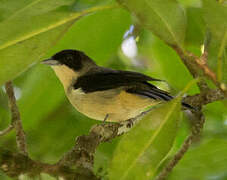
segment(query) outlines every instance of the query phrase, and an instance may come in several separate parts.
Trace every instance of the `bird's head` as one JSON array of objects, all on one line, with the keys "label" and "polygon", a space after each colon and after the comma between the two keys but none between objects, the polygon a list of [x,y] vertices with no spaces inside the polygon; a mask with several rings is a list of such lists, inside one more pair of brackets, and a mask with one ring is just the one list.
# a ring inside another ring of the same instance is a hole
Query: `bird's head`
[{"label": "bird's head", "polygon": [[85,73],[92,67],[96,66],[96,64],[87,56],[81,51],[75,50],[64,50],[57,53],[50,58],[43,61],[42,60],[42,64],[46,64],[51,66],[54,70],[59,79],[61,80],[64,86],[68,86],[71,82],[71,81],[76,79],[79,76]]},{"label": "bird's head", "polygon": [[49,59],[42,61],[43,64],[46,64],[52,66],[66,66],[71,69],[77,72],[81,70],[85,67],[86,68],[85,66],[89,66],[90,65],[95,64],[89,57],[85,55],[82,51],[74,50],[68,49],[70,50],[64,50],[59,52],[54,55]]}]

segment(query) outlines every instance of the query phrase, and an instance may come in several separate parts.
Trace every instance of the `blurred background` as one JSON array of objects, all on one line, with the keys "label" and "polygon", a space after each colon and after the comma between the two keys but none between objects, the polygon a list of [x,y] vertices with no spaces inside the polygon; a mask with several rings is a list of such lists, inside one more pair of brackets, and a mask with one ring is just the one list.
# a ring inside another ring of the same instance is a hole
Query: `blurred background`
[{"label": "blurred background", "polygon": [[[59,51],[65,49],[76,49],[84,51],[90,57],[99,65],[116,69],[129,70],[138,71],[159,79],[165,80],[167,82],[155,83],[161,88],[168,91],[173,95],[177,95],[192,79],[190,74],[174,51],[158,38],[149,31],[142,28],[138,25],[136,20],[124,9],[119,8],[99,11],[83,17],[77,21],[72,26],[60,41],[58,41],[54,47],[50,49],[43,59],[47,58]],[[50,67],[36,63],[17,77],[14,81],[17,103],[19,107],[24,128],[27,136],[28,150],[31,158],[44,162],[53,163],[57,161],[62,155],[73,147],[76,137],[80,135],[87,134],[91,126],[101,122],[90,119],[76,111],[71,105],[65,96],[63,88],[53,71]],[[227,180],[227,102],[216,102],[208,105],[204,108],[204,113],[206,117],[206,121],[203,133],[200,139],[193,146],[173,171],[168,179],[173,180]],[[201,51],[201,45],[204,39],[205,31],[205,26],[201,14],[201,2],[197,0],[179,0],[182,5],[187,10],[187,19],[191,28],[187,29],[186,38],[186,48],[200,56]],[[121,137],[119,137],[109,142],[101,144],[97,150],[95,158],[95,172],[106,179],[107,169],[116,145]],[[4,129],[10,122],[10,116],[4,86],[0,87],[0,129]],[[185,116],[180,125],[179,129],[172,153],[176,152],[190,131],[190,123]],[[15,137],[14,130],[6,136],[0,138],[0,146],[16,150]],[[197,87],[193,86],[187,93],[191,95],[199,92]],[[10,179],[0,172],[0,180],[6,180]],[[43,174],[43,179],[53,179],[53,178]],[[75,8],[79,8],[75,3]]]}]

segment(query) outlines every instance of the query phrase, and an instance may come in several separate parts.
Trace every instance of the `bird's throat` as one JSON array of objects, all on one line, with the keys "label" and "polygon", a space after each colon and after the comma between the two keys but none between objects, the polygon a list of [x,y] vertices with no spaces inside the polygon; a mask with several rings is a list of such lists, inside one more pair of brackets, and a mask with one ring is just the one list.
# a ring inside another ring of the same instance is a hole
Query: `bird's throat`
[{"label": "bird's throat", "polygon": [[73,80],[77,79],[78,75],[79,74],[68,67],[64,65],[59,65],[61,66],[52,66],[52,67],[60,81],[61,81],[64,87],[65,91],[69,88],[73,81]]}]

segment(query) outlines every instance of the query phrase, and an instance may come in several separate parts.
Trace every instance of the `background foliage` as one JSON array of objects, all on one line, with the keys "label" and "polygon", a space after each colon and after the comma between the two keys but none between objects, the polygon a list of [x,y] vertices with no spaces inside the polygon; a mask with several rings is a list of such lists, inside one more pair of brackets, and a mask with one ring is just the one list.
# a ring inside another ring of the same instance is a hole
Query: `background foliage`
[{"label": "background foliage", "polygon": [[[139,71],[160,79],[165,79],[168,83],[158,83],[159,87],[169,91],[174,95],[183,90],[192,79],[192,77],[176,53],[169,45],[176,45],[184,50],[188,50],[198,55],[201,55],[201,46],[209,32],[210,36],[208,63],[217,75],[219,81],[227,83],[227,60],[226,56],[227,22],[227,5],[225,1],[205,0],[201,1],[193,0],[169,0],[164,3],[160,0],[145,1],[129,0],[110,1],[98,0],[90,2],[89,0],[44,0],[16,0],[0,0],[0,128],[4,129],[10,121],[10,116],[7,104],[7,100],[3,86],[7,80],[14,79],[15,89],[23,123],[27,136],[28,147],[29,153],[33,159],[40,160],[44,162],[54,163],[68,150],[73,146],[76,136],[86,134],[92,125],[100,122],[90,119],[79,113],[70,105],[64,94],[62,86],[52,70],[46,66],[39,64],[40,61],[63,49],[78,49],[83,51],[95,60],[97,64],[118,69],[123,69]],[[179,179],[185,180],[190,179],[202,180],[209,179],[216,179],[223,180],[227,179],[227,165],[226,161],[227,153],[227,102],[222,101],[208,104],[204,109],[206,120],[205,128],[202,137],[190,150],[172,172],[169,180]],[[140,151],[141,146],[136,144],[149,142],[153,135],[148,133],[146,137],[140,134],[136,136],[138,130],[142,132],[143,124],[152,123],[152,118],[163,119],[157,113],[165,115],[171,106],[167,104],[159,109],[143,120],[141,124],[128,135],[115,139],[111,142],[102,144],[97,150],[95,158],[95,172],[105,179],[118,179],[122,176],[121,172],[131,166],[131,160],[135,155],[133,151]],[[161,133],[151,142],[151,146],[158,142],[157,149],[161,149],[155,156],[160,158],[144,164],[144,168],[134,168],[129,170],[130,174],[123,178],[128,179],[133,175],[136,180],[145,175],[144,179],[152,176],[166,159],[178,149],[190,130],[190,123],[185,114],[180,115],[180,110],[177,105],[173,117],[183,117],[181,118],[167,119],[167,131],[161,127]],[[130,58],[126,56],[121,47],[122,43],[133,36],[136,40],[138,52],[136,56]],[[16,149],[15,134],[12,132],[5,137],[0,137],[0,145],[12,149]],[[119,164],[115,164],[116,160],[125,159],[124,153],[128,153],[129,159],[119,170]],[[199,92],[197,86],[193,85],[187,92],[191,95]],[[10,179],[0,172],[0,179],[5,180]],[[134,31],[129,33],[129,29],[133,23]],[[144,154],[144,159],[155,155]],[[43,175],[44,179],[54,179],[46,175]],[[177,130],[173,123],[179,121]],[[215,86],[207,80],[211,87]],[[176,136],[174,144],[171,143]]]}]

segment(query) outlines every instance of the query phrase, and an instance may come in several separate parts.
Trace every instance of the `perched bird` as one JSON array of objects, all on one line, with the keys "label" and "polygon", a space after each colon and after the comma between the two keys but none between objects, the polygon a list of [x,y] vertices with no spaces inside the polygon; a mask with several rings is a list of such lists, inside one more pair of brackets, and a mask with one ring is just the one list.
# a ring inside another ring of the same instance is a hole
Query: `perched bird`
[{"label": "perched bird", "polygon": [[[168,101],[174,98],[168,93],[156,87],[148,81],[161,81],[159,80],[136,72],[116,70],[99,66],[90,58],[82,52],[77,50],[64,50],[57,53],[49,59],[42,61],[43,64],[47,64],[51,66],[60,80],[64,87],[65,92],[72,105],[80,112],[91,118],[98,120],[104,120],[114,122],[124,121],[139,115],[147,107],[152,106],[163,101]],[[185,106],[190,108],[189,104],[181,103]]]}]

